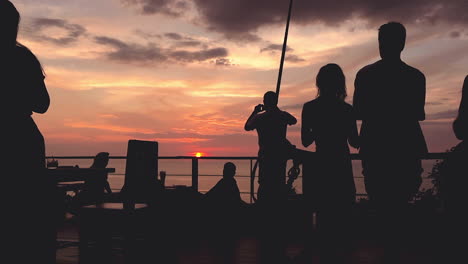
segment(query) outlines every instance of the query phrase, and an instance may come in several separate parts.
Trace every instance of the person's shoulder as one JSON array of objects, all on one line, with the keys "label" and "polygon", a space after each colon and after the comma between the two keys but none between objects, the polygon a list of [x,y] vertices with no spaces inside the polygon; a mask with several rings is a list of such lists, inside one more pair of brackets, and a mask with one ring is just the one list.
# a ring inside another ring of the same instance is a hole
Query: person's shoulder
[{"label": "person's shoulder", "polygon": [[370,64],[369,64],[363,67],[358,71],[357,75],[365,75],[370,72],[377,70],[382,66],[382,61],[380,60]]},{"label": "person's shoulder", "polygon": [[420,70],[405,63],[403,63],[405,71],[408,71],[406,72],[410,73],[417,78],[425,78],[425,76]]},{"label": "person's shoulder", "polygon": [[318,102],[318,98],[317,98],[315,99],[314,99],[305,103],[304,102],[303,108],[310,108],[316,106]]}]

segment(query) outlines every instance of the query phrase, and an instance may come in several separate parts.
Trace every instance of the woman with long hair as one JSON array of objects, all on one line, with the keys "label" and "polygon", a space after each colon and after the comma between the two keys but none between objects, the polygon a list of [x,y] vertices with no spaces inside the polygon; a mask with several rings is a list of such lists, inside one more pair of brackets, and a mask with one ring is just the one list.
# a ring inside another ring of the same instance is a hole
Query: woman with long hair
[{"label": "woman with long hair", "polygon": [[26,47],[18,42],[17,38],[20,20],[20,14],[10,1],[2,0],[0,4],[0,90],[3,100],[1,107],[3,118],[2,134],[5,166],[10,168],[8,175],[3,173],[1,181],[3,201],[8,201],[3,215],[6,220],[5,231],[1,234],[7,234],[9,249],[6,253],[14,255],[15,263],[28,263],[33,261],[43,263],[55,263],[55,234],[53,202],[54,192],[54,183],[45,176],[45,148],[44,139],[32,117],[33,113],[43,114],[47,111],[50,103],[49,95],[44,82],[44,74],[40,63],[34,54]]},{"label": "woman with long hair", "polygon": [[[305,165],[315,172],[309,177],[310,185],[308,197],[317,211],[317,220],[319,229],[324,233],[322,244],[328,250],[337,249],[346,244],[338,244],[349,238],[346,234],[349,230],[349,223],[351,210],[356,198],[356,192],[348,143],[355,148],[359,148],[357,127],[353,112],[353,107],[345,102],[346,94],[345,76],[341,68],[336,64],[327,64],[321,68],[316,78],[316,84],[318,91],[317,98],[304,104],[302,112],[302,120],[301,137],[303,146],[307,147],[315,142],[317,157],[313,160],[305,161]],[[337,252],[328,252],[327,257],[335,256]]]}]

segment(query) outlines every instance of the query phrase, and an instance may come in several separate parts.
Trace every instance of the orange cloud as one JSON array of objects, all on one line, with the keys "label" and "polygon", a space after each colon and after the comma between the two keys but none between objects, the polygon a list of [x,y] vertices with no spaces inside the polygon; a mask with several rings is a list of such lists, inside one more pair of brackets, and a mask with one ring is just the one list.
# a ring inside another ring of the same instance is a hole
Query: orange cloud
[{"label": "orange cloud", "polygon": [[89,128],[103,130],[118,132],[131,133],[153,134],[157,132],[151,129],[141,128],[133,128],[118,126],[107,124],[94,124],[86,122],[69,122],[64,124],[66,126],[74,128]]}]

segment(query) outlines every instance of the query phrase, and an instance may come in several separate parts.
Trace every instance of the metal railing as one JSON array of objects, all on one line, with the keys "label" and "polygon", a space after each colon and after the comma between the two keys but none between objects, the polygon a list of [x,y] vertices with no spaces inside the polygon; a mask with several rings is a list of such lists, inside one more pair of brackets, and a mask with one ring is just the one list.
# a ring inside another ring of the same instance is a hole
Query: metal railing
[{"label": "metal railing", "polygon": [[[244,160],[250,162],[250,171],[251,173],[254,167],[254,162],[259,158],[252,156],[204,156],[200,157],[186,156],[159,156],[158,159],[161,160],[191,160],[191,175],[178,175],[181,176],[191,176],[191,187],[198,192],[199,188],[199,177],[214,176],[212,175],[199,175],[199,160]],[[45,159],[63,159],[68,160],[75,159],[73,160],[88,159],[94,159],[94,156],[49,156]],[[444,159],[448,153],[429,153],[425,156],[421,158],[424,160],[435,160]],[[252,187],[249,192],[241,192],[241,194],[250,194],[250,202],[252,202],[252,195],[256,194],[254,189]],[[109,159],[120,160],[124,160],[128,157],[124,156],[110,156]],[[351,160],[361,160],[360,155],[355,153],[351,154]],[[240,175],[236,175],[236,177],[243,178],[249,178],[252,176]],[[366,196],[366,194],[357,194],[357,196]],[[299,178],[303,178],[300,175]]]}]

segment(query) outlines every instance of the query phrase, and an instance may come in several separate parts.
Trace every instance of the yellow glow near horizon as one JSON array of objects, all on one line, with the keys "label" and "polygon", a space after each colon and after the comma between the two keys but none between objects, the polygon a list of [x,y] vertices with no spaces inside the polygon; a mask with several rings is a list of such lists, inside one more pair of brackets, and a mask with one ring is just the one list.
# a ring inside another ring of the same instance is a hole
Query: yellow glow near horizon
[{"label": "yellow glow near horizon", "polygon": [[195,155],[195,157],[199,158],[203,156],[204,155],[200,152],[196,152]]}]

